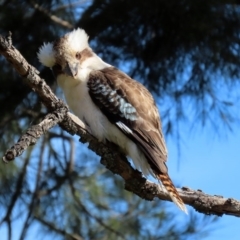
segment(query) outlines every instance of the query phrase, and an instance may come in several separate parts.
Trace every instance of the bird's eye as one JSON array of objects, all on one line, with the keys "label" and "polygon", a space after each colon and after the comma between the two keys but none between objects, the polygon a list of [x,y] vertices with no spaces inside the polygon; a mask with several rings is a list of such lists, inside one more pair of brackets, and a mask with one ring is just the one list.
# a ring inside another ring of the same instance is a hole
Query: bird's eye
[{"label": "bird's eye", "polygon": [[76,59],[80,60],[81,56],[81,55],[78,51],[76,54]]}]

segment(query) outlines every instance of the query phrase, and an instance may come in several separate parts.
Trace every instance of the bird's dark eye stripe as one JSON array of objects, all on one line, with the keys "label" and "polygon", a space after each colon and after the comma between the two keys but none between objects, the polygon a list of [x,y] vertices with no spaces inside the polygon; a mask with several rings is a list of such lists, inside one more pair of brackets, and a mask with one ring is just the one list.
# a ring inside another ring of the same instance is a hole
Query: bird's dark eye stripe
[{"label": "bird's dark eye stripe", "polygon": [[62,74],[62,68],[60,64],[56,64],[52,67],[52,71],[55,78],[58,78],[56,77],[60,74]]},{"label": "bird's dark eye stripe", "polygon": [[80,59],[81,57],[81,56],[80,52],[77,52],[75,56],[76,56],[77,59]]},{"label": "bird's dark eye stripe", "polygon": [[56,70],[62,70],[62,69],[61,65],[57,64],[52,67]]}]

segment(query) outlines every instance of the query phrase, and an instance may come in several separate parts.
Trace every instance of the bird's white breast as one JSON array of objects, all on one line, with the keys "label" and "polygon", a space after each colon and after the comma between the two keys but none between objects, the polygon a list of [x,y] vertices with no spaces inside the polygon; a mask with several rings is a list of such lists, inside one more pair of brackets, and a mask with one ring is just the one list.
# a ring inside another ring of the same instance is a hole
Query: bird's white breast
[{"label": "bird's white breast", "polygon": [[[95,137],[101,141],[107,139],[116,143],[119,144],[126,139],[125,135],[121,133],[121,131],[117,129],[117,127],[110,123],[100,110],[92,101],[90,96],[88,92],[87,81],[79,81],[74,84],[69,84],[70,81],[74,81],[72,78],[62,75],[58,77],[58,82],[64,93],[67,102],[70,108],[73,112],[76,115],[90,128],[91,132]],[[65,85],[67,81],[67,86]]]},{"label": "bird's white breast", "polygon": [[114,125],[113,125],[101,111],[93,102],[89,94],[87,85],[87,81],[80,81],[73,83],[75,79],[61,75],[58,78],[58,82],[64,93],[67,102],[70,108],[76,116],[78,116],[90,129],[92,134],[100,141],[107,140],[116,144],[121,148],[126,155],[130,156],[134,163],[135,167],[142,171],[146,177],[150,172],[152,174],[151,170],[144,155],[135,143],[131,140]]}]

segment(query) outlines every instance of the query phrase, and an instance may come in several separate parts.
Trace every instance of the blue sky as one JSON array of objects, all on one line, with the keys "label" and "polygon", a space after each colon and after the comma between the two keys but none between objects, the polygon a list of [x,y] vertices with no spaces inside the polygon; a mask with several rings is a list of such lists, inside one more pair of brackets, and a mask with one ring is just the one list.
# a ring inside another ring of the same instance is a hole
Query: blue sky
[{"label": "blue sky", "polygon": [[[175,183],[181,186],[186,186],[192,189],[200,189],[207,194],[216,195],[221,195],[225,197],[229,197],[240,200],[240,193],[238,185],[240,181],[240,176],[239,172],[240,166],[239,142],[240,136],[240,130],[236,127],[235,131],[222,138],[215,138],[213,131],[201,130],[189,138],[189,133],[183,134],[182,135],[183,144],[181,144],[180,158],[176,142],[173,138],[168,138],[167,142],[169,154],[168,166],[170,175]],[[240,219],[236,217],[223,215],[215,224],[210,225],[211,233],[205,240],[226,240],[240,240]],[[170,203],[169,206],[175,211],[177,216],[186,220],[189,216],[183,213]],[[38,226],[37,228],[32,228],[30,235],[34,236],[39,230]],[[6,234],[6,228],[1,228],[2,237]],[[14,235],[18,236],[18,231],[14,231]],[[188,210],[193,209],[188,206]],[[0,238],[4,240],[5,238]]]},{"label": "blue sky", "polygon": [[[183,131],[181,132],[180,153],[177,146],[178,144],[174,138],[167,138],[167,143],[169,156],[167,166],[168,164],[169,173],[174,182],[180,186],[186,186],[192,189],[200,189],[204,192],[211,195],[221,195],[224,197],[229,197],[240,200],[240,193],[238,185],[240,181],[240,176],[239,172],[240,168],[240,126],[235,125],[232,132],[228,131],[225,133],[226,129],[220,129],[220,133],[213,132],[216,131],[208,126],[209,127],[199,129],[194,133],[189,133],[187,124],[183,124]],[[206,240],[216,240],[223,239],[240,240],[240,219],[236,217],[223,215],[225,216],[219,218],[218,222],[213,225],[211,229],[214,229]],[[226,97],[226,94],[232,94],[232,90],[226,89],[220,92]],[[85,9],[81,7],[75,10],[77,14],[81,14]],[[129,66],[122,66],[121,70],[126,70]],[[176,210],[176,214],[181,214],[177,208]],[[237,91],[233,91],[235,95],[239,95]],[[184,215],[184,218],[189,217]]]},{"label": "blue sky", "polygon": [[[240,181],[240,176],[239,172],[240,168],[240,150],[239,145],[240,141],[240,129],[239,124],[235,123],[232,127],[232,131],[231,131],[219,126],[219,130],[217,133],[211,126],[203,127],[197,127],[193,129],[188,123],[184,122],[179,124],[181,128],[180,137],[180,142],[177,142],[176,138],[172,137],[166,137],[169,157],[167,163],[170,175],[176,185],[181,186],[185,186],[195,190],[200,189],[205,193],[212,195],[220,195],[227,198],[229,197],[240,200],[240,193],[238,185]],[[240,240],[240,219],[236,217],[223,215],[215,224],[210,224],[210,235],[203,239],[208,240],[226,240],[224,239],[236,240]],[[171,203],[168,203],[169,207],[174,211],[179,220],[183,219],[187,221],[189,216],[184,214]],[[34,236],[39,231],[39,227],[32,228],[29,236]],[[6,236],[6,228],[2,227],[0,230],[1,236]],[[18,235],[19,234],[15,227],[14,235]],[[160,111],[164,107],[159,104]],[[179,151],[178,144],[180,144],[180,153]],[[192,207],[187,207],[191,211]],[[101,164],[97,161],[99,165]]]},{"label": "blue sky", "polygon": [[[189,133],[187,124],[183,124],[183,131],[181,132],[180,155],[177,146],[178,144],[174,138],[167,138],[167,143],[169,155],[168,164],[169,174],[175,183],[180,186],[186,186],[195,190],[200,189],[204,192],[211,195],[221,195],[224,197],[229,197],[240,200],[240,193],[238,184],[240,183],[240,130],[240,126],[235,125],[232,132],[224,133],[224,129],[221,129],[220,137],[218,138],[213,129],[207,128],[199,129],[194,133]],[[226,240],[224,239],[236,240],[240,240],[240,219],[236,217],[223,215],[225,216],[219,218],[218,222],[211,226],[211,234],[204,240]],[[189,217],[183,214],[176,208],[173,209],[178,216],[186,219]],[[1,239],[5,240],[3,237],[6,229],[1,228]],[[31,231],[39,231],[39,229],[37,228]],[[168,206],[172,206],[171,202]],[[192,207],[188,207],[189,211]]]},{"label": "blue sky", "polygon": [[[239,172],[240,168],[240,129],[235,125],[234,130],[226,135],[222,133],[222,136],[218,139],[212,130],[203,129],[192,136],[182,134],[184,144],[181,144],[180,158],[174,139],[167,139],[169,154],[168,164],[170,176],[173,178],[174,182],[182,186],[186,186],[195,190],[200,189],[204,192],[211,195],[221,195],[225,197],[229,197],[240,200],[240,193],[239,188],[240,176]],[[211,226],[212,232],[205,240],[216,240],[223,239],[240,240],[240,219],[236,217],[223,215],[214,225]],[[178,166],[178,161],[180,162]]]}]

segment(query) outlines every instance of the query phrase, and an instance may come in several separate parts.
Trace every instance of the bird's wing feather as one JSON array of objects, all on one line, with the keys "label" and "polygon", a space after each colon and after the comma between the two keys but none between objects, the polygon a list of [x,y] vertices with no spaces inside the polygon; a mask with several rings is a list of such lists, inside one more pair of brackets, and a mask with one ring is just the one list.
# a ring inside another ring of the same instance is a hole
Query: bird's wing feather
[{"label": "bird's wing feather", "polygon": [[167,157],[167,150],[161,128],[161,124],[159,114],[153,98],[147,89],[142,85],[114,67],[110,67],[102,70],[94,71],[89,75],[88,86],[90,95],[93,101],[101,110],[108,119],[111,122],[116,125],[119,129],[136,143],[143,152],[152,168],[156,172],[167,173],[167,168],[165,164]]}]

